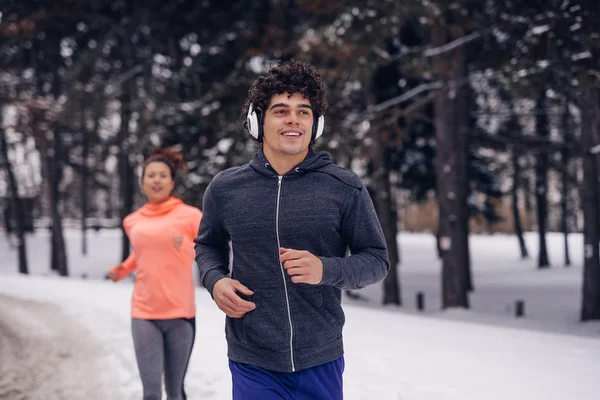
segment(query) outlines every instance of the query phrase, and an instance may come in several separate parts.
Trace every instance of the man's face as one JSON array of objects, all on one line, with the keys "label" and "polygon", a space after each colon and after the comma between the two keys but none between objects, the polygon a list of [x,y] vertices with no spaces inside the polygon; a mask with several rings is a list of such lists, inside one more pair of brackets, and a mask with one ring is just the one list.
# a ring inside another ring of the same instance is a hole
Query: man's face
[{"label": "man's face", "polygon": [[306,156],[312,135],[313,113],[309,100],[300,94],[296,93],[290,96],[287,92],[273,96],[263,116],[264,126],[263,149],[267,157]]}]

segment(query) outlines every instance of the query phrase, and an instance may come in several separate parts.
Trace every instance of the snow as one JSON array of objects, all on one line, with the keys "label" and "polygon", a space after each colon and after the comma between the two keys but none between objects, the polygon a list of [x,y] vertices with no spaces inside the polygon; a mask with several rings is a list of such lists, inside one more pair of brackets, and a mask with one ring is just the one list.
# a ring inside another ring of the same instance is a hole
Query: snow
[{"label": "snow", "polygon": [[531,29],[532,34],[535,35],[540,35],[550,30],[550,26],[546,24],[547,25],[536,26]]},{"label": "snow", "polygon": [[[583,243],[581,235],[570,234],[571,267],[562,266],[562,237],[556,233],[548,236],[551,269],[537,271],[535,264],[537,236],[529,233],[525,238],[533,259],[519,260],[517,238],[503,235],[470,237],[475,292],[470,296],[471,310],[440,311],[440,264],[435,255],[435,238],[429,234],[411,234],[402,232],[399,237],[402,262],[399,269],[404,307],[380,306],[381,285],[374,285],[358,292],[363,300],[343,299],[347,320],[344,332],[346,367],[344,377],[345,399],[418,400],[504,400],[508,399],[587,400],[597,399],[600,386],[596,373],[600,366],[600,322],[578,323],[581,294]],[[64,399],[77,392],[89,399],[98,398],[140,399],[141,390],[130,332],[129,302],[134,282],[130,279],[115,284],[101,279],[108,268],[117,262],[120,251],[120,230],[105,230],[89,233],[88,256],[80,256],[81,236],[76,230],[66,230],[71,278],[61,278],[48,273],[49,239],[46,230],[27,237],[31,275],[17,275],[16,251],[8,246],[7,238],[0,236],[0,399],[20,385],[29,390],[27,398]],[[199,287],[197,291],[197,335],[186,382],[189,399],[230,399],[231,386],[224,336],[224,315],[218,310],[205,290]],[[525,301],[525,318],[514,318],[514,303],[518,298]],[[417,292],[424,292],[426,309],[418,313],[414,300]],[[24,381],[19,371],[37,372],[38,381]],[[28,350],[24,359],[16,349],[15,343]],[[5,333],[21,332],[19,340]]]},{"label": "snow", "polygon": [[592,54],[588,51],[583,51],[585,52],[582,52],[572,55],[571,59],[574,61],[578,61],[582,59],[592,58]]}]

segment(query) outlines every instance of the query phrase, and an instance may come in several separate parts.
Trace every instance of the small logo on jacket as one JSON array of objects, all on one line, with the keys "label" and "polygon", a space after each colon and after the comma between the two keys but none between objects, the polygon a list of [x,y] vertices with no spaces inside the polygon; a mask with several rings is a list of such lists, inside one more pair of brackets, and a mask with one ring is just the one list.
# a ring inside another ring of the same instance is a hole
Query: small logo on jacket
[{"label": "small logo on jacket", "polygon": [[178,235],[173,238],[173,241],[177,249],[180,249],[184,239],[182,235]]}]

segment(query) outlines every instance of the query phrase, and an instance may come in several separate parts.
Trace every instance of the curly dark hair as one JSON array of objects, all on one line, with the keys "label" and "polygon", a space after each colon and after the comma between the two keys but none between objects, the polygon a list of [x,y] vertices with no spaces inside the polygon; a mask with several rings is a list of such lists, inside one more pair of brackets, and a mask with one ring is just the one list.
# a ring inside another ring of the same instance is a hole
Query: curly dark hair
[{"label": "curly dark hair", "polygon": [[246,122],[249,105],[252,103],[255,109],[264,110],[268,107],[272,97],[279,94],[286,93],[292,94],[299,93],[309,100],[313,111],[316,117],[324,115],[328,105],[325,85],[315,67],[306,62],[294,60],[292,59],[271,67],[267,74],[256,79],[249,90],[247,98],[240,114],[240,118],[243,122],[244,128],[248,128]]},{"label": "curly dark hair", "polygon": [[142,165],[142,179],[143,179],[147,165],[153,162],[161,162],[165,164],[169,167],[171,174],[171,178],[175,180],[179,172],[187,172],[187,167],[185,162],[183,159],[183,155],[172,148],[152,148],[149,155],[147,156]]}]

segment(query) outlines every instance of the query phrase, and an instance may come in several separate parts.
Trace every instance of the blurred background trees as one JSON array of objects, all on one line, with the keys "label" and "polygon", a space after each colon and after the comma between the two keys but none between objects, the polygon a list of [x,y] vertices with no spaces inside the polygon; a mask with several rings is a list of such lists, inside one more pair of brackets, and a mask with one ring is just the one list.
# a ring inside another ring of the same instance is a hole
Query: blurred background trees
[{"label": "blurred background trees", "polygon": [[[386,279],[383,303],[401,305],[401,254],[396,235],[405,229],[435,233],[442,265],[443,307],[469,307],[469,292],[477,289],[471,273],[468,242],[469,232],[515,232],[523,257],[530,256],[522,238],[523,231],[537,229],[540,242],[538,268],[571,264],[565,239],[565,262],[548,259],[545,241],[547,231],[583,232],[585,240],[584,281],[581,319],[600,319],[600,225],[598,171],[600,148],[598,93],[600,86],[600,14],[596,2],[563,0],[536,2],[498,1],[413,1],[377,0],[216,1],[60,0],[49,2],[22,0],[4,3],[0,11],[0,104],[3,110],[0,131],[1,203],[5,228],[15,234],[21,272],[27,273],[26,236],[34,220],[51,234],[50,268],[62,275],[68,275],[63,227],[76,221],[82,232],[81,252],[86,252],[87,230],[120,226],[121,219],[142,203],[137,166],[151,146],[173,146],[182,151],[190,170],[180,183],[177,193],[187,202],[201,207],[205,186],[219,170],[247,162],[257,147],[245,138],[239,114],[251,82],[273,63],[293,57],[311,62],[320,70],[330,90],[326,132],[315,148],[329,151],[336,162],[355,171],[368,185],[382,223],[394,268]],[[121,256],[126,258],[130,246],[123,234]]]}]

